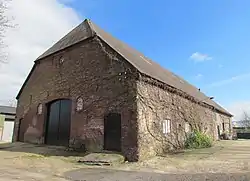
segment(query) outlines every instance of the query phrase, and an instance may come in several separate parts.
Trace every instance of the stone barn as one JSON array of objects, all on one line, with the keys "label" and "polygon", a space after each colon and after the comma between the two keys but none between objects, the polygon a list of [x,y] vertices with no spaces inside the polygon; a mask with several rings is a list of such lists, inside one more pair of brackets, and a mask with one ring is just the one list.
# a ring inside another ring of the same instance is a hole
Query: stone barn
[{"label": "stone barn", "polygon": [[17,109],[14,134],[13,140],[40,144],[59,145],[82,149],[92,152],[99,152],[105,150],[121,152],[129,161],[135,161],[147,158],[171,149],[181,148],[183,141],[183,135],[195,129],[200,129],[216,140],[221,132],[231,132],[231,119],[232,115],[199,90],[180,77],[165,69],[139,52],[120,41],[100,28],[89,20],[86,20],[65,36],[34,61],[34,65],[17,96]]}]

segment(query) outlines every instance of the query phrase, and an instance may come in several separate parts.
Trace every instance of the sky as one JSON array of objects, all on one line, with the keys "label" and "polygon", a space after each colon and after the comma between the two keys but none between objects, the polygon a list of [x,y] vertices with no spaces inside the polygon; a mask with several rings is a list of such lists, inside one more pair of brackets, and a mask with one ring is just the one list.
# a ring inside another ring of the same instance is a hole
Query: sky
[{"label": "sky", "polygon": [[14,0],[8,5],[9,9],[6,13],[16,27],[8,30],[4,41],[7,45],[5,50],[8,54],[6,63],[0,65],[0,82],[2,86],[0,90],[0,104],[14,104],[16,96],[31,68],[35,59],[73,28],[87,18],[117,38],[125,42],[138,50],[167,69],[181,76],[209,96],[213,96],[215,101],[222,105],[234,115],[236,120],[240,119],[243,111],[250,112],[250,67],[250,55],[249,51],[250,43],[250,9],[250,1],[246,0],[239,1],[231,0],[177,0],[173,1],[167,0],[150,1],[132,0],[121,1],[109,0]]}]

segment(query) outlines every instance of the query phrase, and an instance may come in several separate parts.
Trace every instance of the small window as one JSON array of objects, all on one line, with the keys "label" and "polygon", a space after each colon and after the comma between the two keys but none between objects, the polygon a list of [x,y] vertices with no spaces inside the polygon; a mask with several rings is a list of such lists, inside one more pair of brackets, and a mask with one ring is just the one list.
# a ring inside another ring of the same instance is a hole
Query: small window
[{"label": "small window", "polygon": [[62,57],[60,57],[59,62],[59,64],[63,64],[64,62],[64,58]]},{"label": "small window", "polygon": [[81,111],[83,108],[83,100],[80,96],[77,100],[77,104],[76,109],[77,111]]},{"label": "small window", "polygon": [[165,134],[170,133],[171,129],[171,121],[169,120],[164,120],[163,123],[163,133]]}]

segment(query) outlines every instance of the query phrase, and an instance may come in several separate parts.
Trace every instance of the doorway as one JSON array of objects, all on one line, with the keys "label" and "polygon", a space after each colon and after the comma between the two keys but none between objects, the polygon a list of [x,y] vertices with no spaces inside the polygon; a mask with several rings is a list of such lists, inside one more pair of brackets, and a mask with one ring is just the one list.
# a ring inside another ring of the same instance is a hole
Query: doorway
[{"label": "doorway", "polygon": [[45,143],[50,145],[67,146],[68,146],[69,142],[70,134],[71,114],[71,100],[63,99],[61,100],[57,100],[49,104],[48,109],[48,116],[47,121]]},{"label": "doorway", "polygon": [[219,140],[221,136],[220,133],[220,128],[218,124],[217,126],[218,138]]},{"label": "doorway", "polygon": [[107,115],[104,120],[104,150],[115,151],[121,152],[121,115],[117,113],[111,113]]},{"label": "doorway", "polygon": [[24,142],[24,129],[25,131],[24,123],[24,119],[22,118],[20,120],[19,118],[18,131],[17,135],[18,133],[17,140],[17,141],[22,142]]}]

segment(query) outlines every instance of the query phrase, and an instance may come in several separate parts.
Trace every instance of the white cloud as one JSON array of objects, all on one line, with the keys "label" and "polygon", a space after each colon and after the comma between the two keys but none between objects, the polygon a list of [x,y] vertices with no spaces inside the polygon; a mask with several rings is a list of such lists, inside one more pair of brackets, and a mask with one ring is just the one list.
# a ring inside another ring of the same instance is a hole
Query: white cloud
[{"label": "white cloud", "polygon": [[67,33],[81,21],[74,9],[62,4],[62,1],[52,0],[16,0],[11,2],[7,15],[14,18],[13,24],[18,24],[15,28],[8,32],[6,37],[4,40],[8,46],[5,51],[8,53],[8,64],[4,64],[0,65],[0,82],[1,86],[0,93],[0,103],[4,104],[9,102],[9,100],[14,100],[21,86],[29,72],[33,64],[33,61],[42,53]]},{"label": "white cloud", "polygon": [[246,80],[249,80],[250,78],[250,73],[245,73],[247,74],[242,74],[235,76],[232,77],[227,79],[222,80],[215,82],[212,83],[207,86],[209,87],[218,87],[233,83],[234,82]]},{"label": "white cloud", "polygon": [[228,111],[234,115],[234,120],[239,121],[241,120],[244,112],[246,112],[250,114],[250,100],[248,101],[243,101],[235,102],[228,106],[227,107]]},{"label": "white cloud", "polygon": [[198,80],[202,79],[203,75],[204,74],[200,74],[200,73],[196,75],[195,78],[197,80]]},{"label": "white cloud", "polygon": [[200,52],[196,52],[194,53],[190,56],[190,59],[194,60],[196,62],[203,62],[207,60],[211,60],[213,58],[209,56],[210,55],[199,53]]}]

